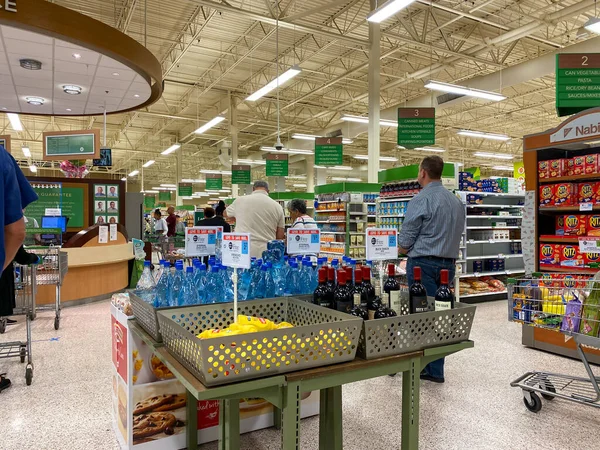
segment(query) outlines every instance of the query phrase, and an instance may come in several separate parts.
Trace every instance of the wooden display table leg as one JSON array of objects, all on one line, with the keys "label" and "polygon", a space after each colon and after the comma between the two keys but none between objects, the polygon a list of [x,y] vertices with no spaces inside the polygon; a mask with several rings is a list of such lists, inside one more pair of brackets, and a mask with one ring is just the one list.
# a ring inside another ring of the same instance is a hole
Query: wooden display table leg
[{"label": "wooden display table leg", "polygon": [[322,389],[320,396],[320,418],[319,441],[319,450],[342,450],[343,446],[342,404],[342,386],[338,385],[330,388]]},{"label": "wooden display table leg", "polygon": [[198,401],[194,396],[188,389],[187,393],[186,416],[187,416],[186,433],[186,442],[188,450],[197,450],[198,446],[198,439],[197,435],[198,431],[197,407]]},{"label": "wooden display table leg", "polygon": [[219,439],[218,450],[239,450],[240,446],[240,424],[239,399],[219,400],[219,430],[220,434]]},{"label": "wooden display table leg", "polygon": [[276,430],[280,430],[282,426],[282,411],[279,407],[273,406],[273,411],[274,427]]},{"label": "wooden display table leg", "polygon": [[420,397],[420,382],[421,358],[414,358],[411,363],[409,370],[402,372],[402,381],[403,385],[402,396],[402,435],[401,450],[411,450],[418,449],[419,435],[419,417],[420,409],[419,405]]},{"label": "wooden display table leg", "polygon": [[282,450],[300,450],[300,418],[301,396],[300,383],[288,383],[284,390],[284,403],[282,423]]}]

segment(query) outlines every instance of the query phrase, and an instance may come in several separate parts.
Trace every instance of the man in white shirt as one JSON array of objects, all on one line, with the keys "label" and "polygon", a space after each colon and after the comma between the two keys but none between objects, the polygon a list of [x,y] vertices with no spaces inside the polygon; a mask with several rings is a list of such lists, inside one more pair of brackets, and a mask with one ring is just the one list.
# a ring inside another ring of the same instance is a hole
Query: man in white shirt
[{"label": "man in white shirt", "polygon": [[154,214],[155,224],[154,229],[157,236],[166,236],[168,231],[168,227],[165,219],[162,218],[162,215],[160,209],[155,209]]},{"label": "man in white shirt", "polygon": [[284,215],[282,207],[268,195],[269,189],[269,184],[265,181],[256,181],[253,186],[253,194],[237,198],[226,210],[227,217],[235,218],[236,223],[235,231],[241,233],[250,233],[251,237],[251,256],[259,258],[262,257],[262,252],[266,250],[268,241],[277,239],[282,241],[285,236],[285,232]]}]

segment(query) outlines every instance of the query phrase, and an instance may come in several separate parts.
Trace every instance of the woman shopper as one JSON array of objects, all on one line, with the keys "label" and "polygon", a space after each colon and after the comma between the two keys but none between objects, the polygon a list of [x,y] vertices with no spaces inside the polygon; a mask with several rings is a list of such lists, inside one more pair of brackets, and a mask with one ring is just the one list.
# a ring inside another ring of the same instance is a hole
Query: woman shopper
[{"label": "woman shopper", "polygon": [[[317,224],[313,218],[307,215],[306,201],[301,199],[294,199],[289,201],[287,206],[292,222],[291,228],[298,229],[316,229],[318,228]],[[317,254],[307,254],[303,256],[310,256],[312,261],[316,260]],[[290,256],[297,256],[294,254],[290,254]]]},{"label": "woman shopper", "polygon": [[204,209],[204,216],[205,218],[198,222],[197,226],[219,226],[223,227],[223,232],[227,233],[231,232],[231,226],[224,220],[223,213],[227,207],[223,201],[220,201],[216,208],[208,207]]}]

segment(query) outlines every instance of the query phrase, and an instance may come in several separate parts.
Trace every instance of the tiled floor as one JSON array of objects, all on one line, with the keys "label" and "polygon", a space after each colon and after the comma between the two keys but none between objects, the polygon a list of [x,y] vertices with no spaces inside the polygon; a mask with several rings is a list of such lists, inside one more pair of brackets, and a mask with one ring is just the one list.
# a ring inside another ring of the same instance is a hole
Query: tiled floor
[{"label": "tiled floor", "polygon": [[[509,386],[509,382],[528,370],[548,370],[584,376],[581,363],[521,347],[519,326],[506,322],[505,302],[479,305],[472,335],[476,347],[450,357],[446,365],[446,382],[443,386],[425,382],[421,391],[421,449],[434,450],[552,450],[598,448],[599,410],[562,401],[546,402],[538,415],[527,412],[522,403],[521,392]],[[0,395],[0,449],[104,450],[118,448],[111,426],[110,384],[109,303],[103,303],[64,309],[60,331],[54,331],[51,313],[42,313],[33,324],[35,370],[33,384],[25,386],[24,367],[16,360],[0,360],[0,371],[9,373],[14,385]],[[401,428],[401,377],[385,377],[346,386],[344,390],[344,448],[348,450],[392,449],[399,448]],[[242,450],[270,450],[279,448],[279,434],[274,430],[264,430],[242,436]],[[317,449],[318,418],[304,420],[301,432],[303,450]],[[23,339],[25,331],[22,318],[20,324],[9,328],[0,341]],[[215,450],[216,444],[203,445],[202,450]]]}]

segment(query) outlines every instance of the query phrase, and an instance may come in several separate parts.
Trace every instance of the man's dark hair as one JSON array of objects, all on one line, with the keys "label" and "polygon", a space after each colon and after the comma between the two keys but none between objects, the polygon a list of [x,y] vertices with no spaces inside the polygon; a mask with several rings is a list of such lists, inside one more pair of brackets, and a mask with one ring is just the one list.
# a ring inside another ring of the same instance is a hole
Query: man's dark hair
[{"label": "man's dark hair", "polygon": [[421,169],[425,170],[425,171],[432,180],[437,180],[441,179],[444,166],[444,162],[442,158],[434,155],[435,156],[429,156],[424,158],[421,164]]},{"label": "man's dark hair", "polygon": [[220,200],[215,210],[216,215],[222,216],[226,209],[226,205],[224,201],[222,200]]},{"label": "man's dark hair", "polygon": [[154,212],[154,214],[159,216],[160,218],[162,215],[160,209],[156,209]]},{"label": "man's dark hair", "polygon": [[205,218],[212,218],[215,214],[215,210],[211,207],[208,207],[204,208],[204,214]]}]

